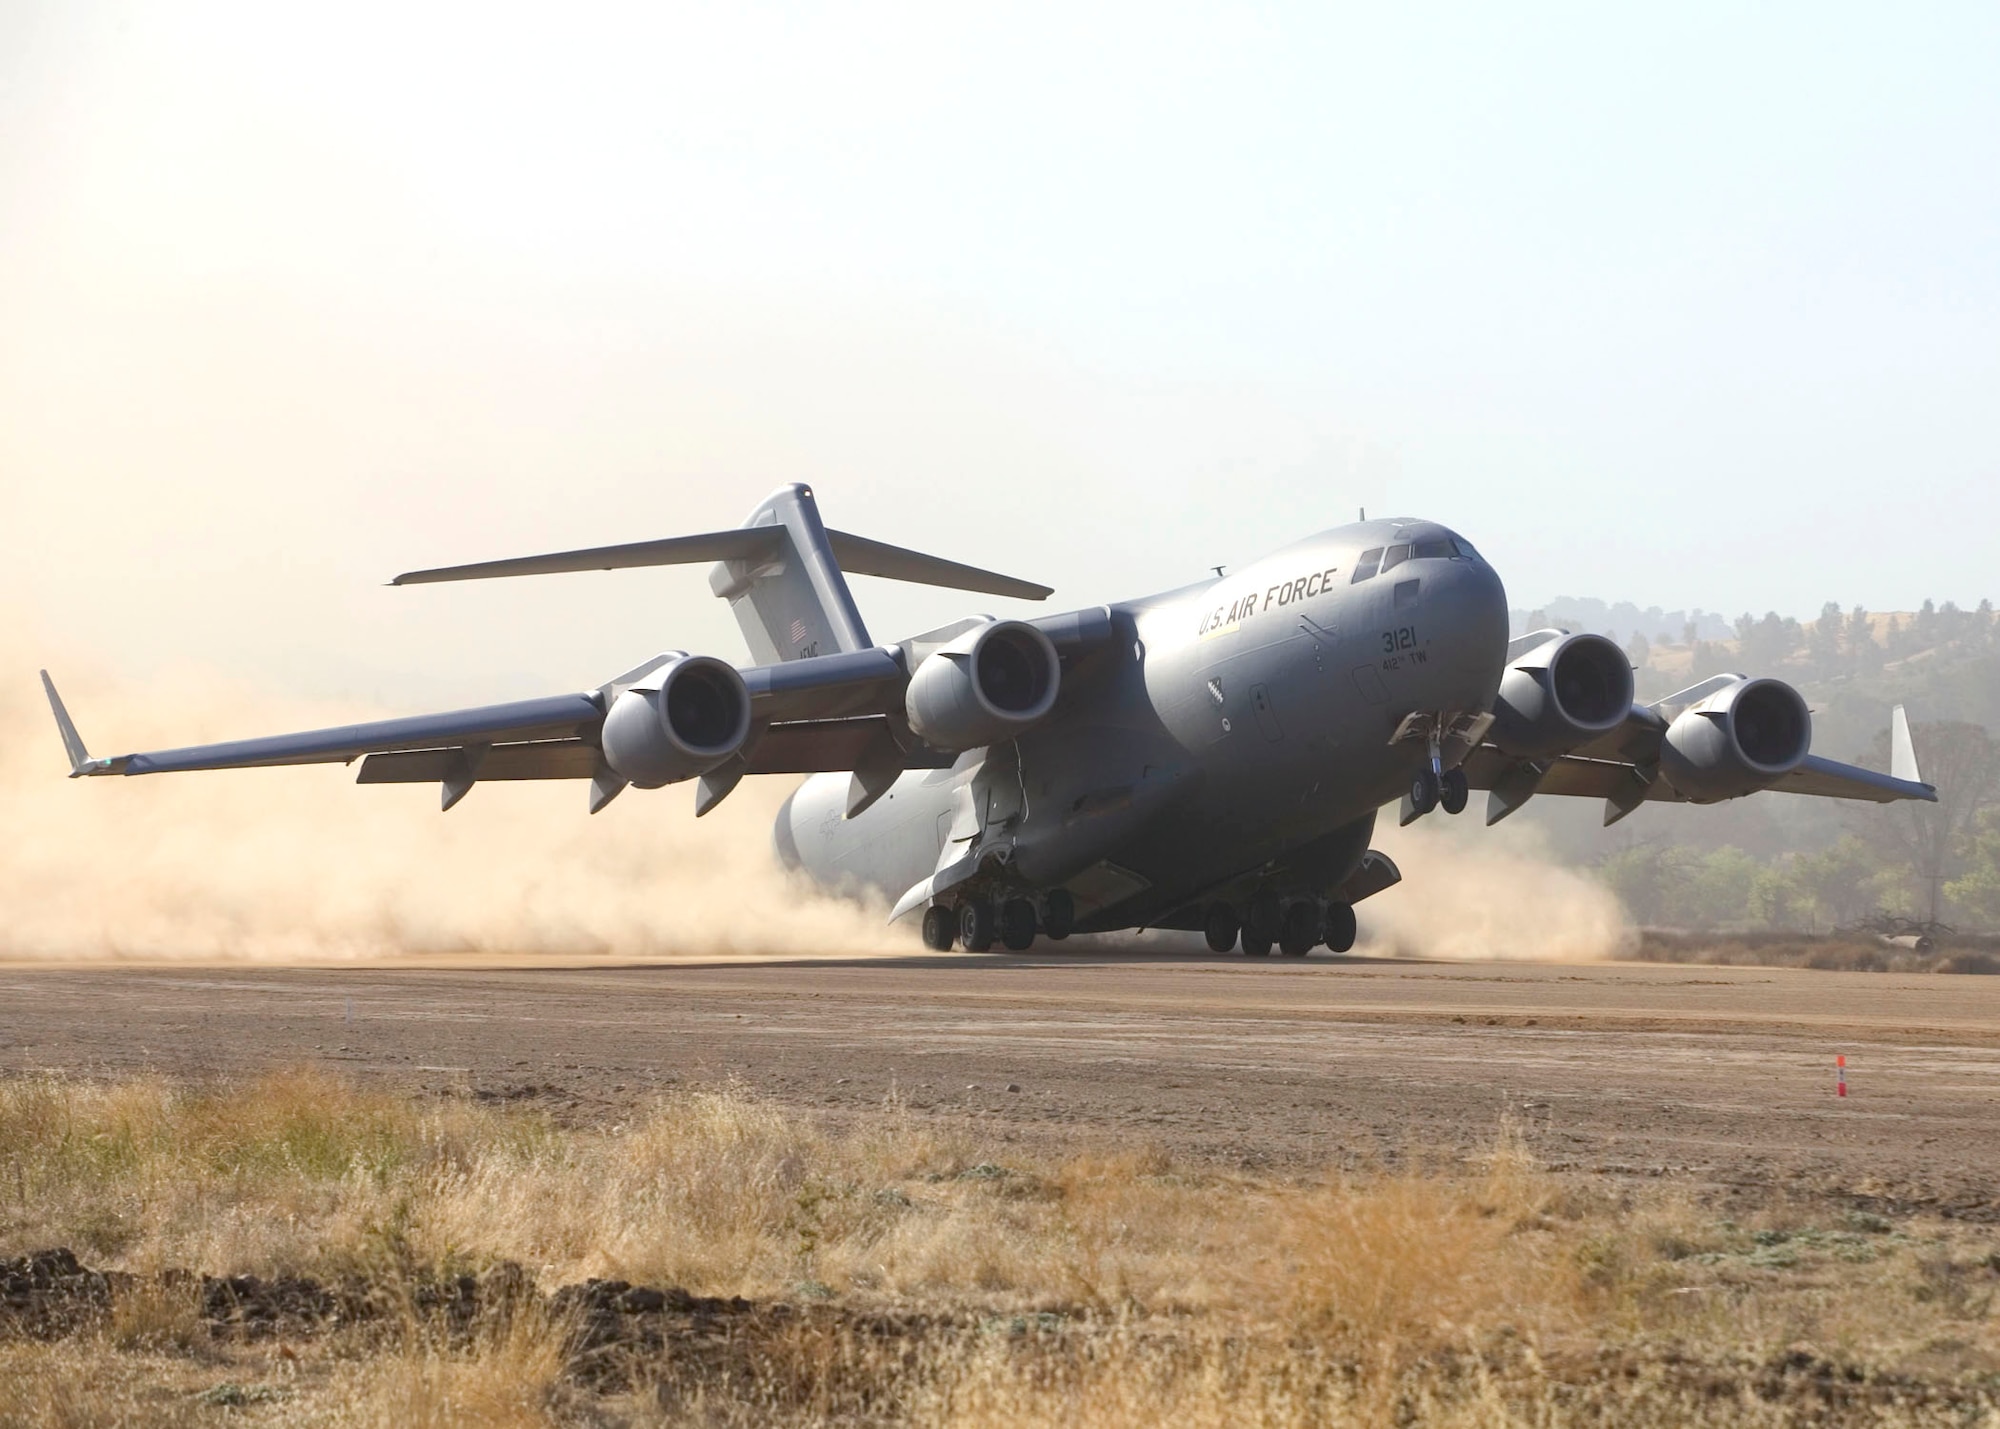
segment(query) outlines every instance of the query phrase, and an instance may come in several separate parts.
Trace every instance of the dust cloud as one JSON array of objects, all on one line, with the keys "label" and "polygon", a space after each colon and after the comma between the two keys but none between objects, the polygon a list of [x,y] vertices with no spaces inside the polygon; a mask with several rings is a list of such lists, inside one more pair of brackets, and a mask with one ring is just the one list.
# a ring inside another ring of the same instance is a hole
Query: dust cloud
[{"label": "dust cloud", "polygon": [[[354,787],[352,769],[328,766],[72,781],[34,670],[40,653],[15,624],[0,632],[0,959],[18,961],[156,961],[603,960],[920,952],[908,929],[886,927],[883,908],[827,896],[782,871],[770,849],[770,825],[792,779],[749,779],[709,817],[694,820],[688,786],[626,793],[595,818],[587,815],[581,781],[481,784],[450,814],[439,814],[435,785]],[[1374,842],[1399,862],[1406,882],[1361,906],[1362,952],[1416,957],[1580,961],[1611,957],[1631,947],[1635,929],[1612,892],[1551,859],[1530,828],[1492,829],[1436,816],[1400,831],[1386,809]],[[138,677],[79,665],[53,672],[92,752],[104,754],[342,723],[384,711],[283,699],[195,669]],[[1136,951],[1131,933],[1102,941]]]},{"label": "dust cloud", "polygon": [[1636,947],[1637,930],[1615,893],[1582,873],[1556,863],[1533,826],[1509,824],[1486,828],[1477,813],[1483,801],[1475,798],[1474,807],[1456,821],[1436,813],[1405,829],[1396,828],[1394,806],[1382,811],[1372,843],[1397,862],[1405,882],[1359,905],[1362,953],[1468,960],[1597,961],[1617,956]]},{"label": "dust cloud", "polygon": [[[885,910],[830,898],[794,883],[770,852],[770,821],[794,779],[750,779],[705,819],[692,818],[690,786],[627,792],[596,817],[587,815],[582,781],[481,784],[450,814],[439,814],[435,785],[353,787],[353,770],[339,765],[69,781],[58,735],[34,673],[38,660],[16,625],[0,632],[0,959],[44,961],[178,960],[276,963],[472,957],[485,960],[600,959],[913,951],[913,939],[883,925]],[[77,667],[52,671],[92,753],[104,754],[329,725],[384,712],[283,701],[196,671],[149,678]]]}]

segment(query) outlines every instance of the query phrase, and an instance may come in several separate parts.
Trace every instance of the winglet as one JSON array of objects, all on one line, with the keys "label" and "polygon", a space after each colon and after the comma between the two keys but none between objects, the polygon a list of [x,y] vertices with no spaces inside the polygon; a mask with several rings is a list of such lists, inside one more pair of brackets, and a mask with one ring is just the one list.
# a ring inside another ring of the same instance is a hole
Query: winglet
[{"label": "winglet", "polygon": [[70,778],[78,777],[102,771],[109,762],[91,758],[47,671],[43,669],[40,675],[71,765]]},{"label": "winglet", "polygon": [[1905,707],[1899,704],[1892,710],[1891,747],[1891,773],[1894,778],[1914,783],[1923,783],[1918,764]]}]

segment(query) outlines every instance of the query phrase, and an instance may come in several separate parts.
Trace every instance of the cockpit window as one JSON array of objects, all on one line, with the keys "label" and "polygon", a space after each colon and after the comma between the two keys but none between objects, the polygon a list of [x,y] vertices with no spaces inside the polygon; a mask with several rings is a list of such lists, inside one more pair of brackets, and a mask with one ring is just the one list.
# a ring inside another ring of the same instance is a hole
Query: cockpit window
[{"label": "cockpit window", "polygon": [[1478,554],[1471,544],[1462,538],[1454,538],[1457,554],[1465,558],[1478,559]]},{"label": "cockpit window", "polygon": [[1412,558],[1449,559],[1457,554],[1450,539],[1437,539],[1415,543],[1410,550]]},{"label": "cockpit window", "polygon": [[1384,553],[1380,568],[1382,572],[1386,572],[1410,558],[1412,548],[1408,543],[1388,547]]},{"label": "cockpit window", "polygon": [[1351,583],[1359,583],[1372,577],[1377,573],[1383,552],[1383,548],[1373,548],[1363,552],[1358,561],[1351,578]]}]

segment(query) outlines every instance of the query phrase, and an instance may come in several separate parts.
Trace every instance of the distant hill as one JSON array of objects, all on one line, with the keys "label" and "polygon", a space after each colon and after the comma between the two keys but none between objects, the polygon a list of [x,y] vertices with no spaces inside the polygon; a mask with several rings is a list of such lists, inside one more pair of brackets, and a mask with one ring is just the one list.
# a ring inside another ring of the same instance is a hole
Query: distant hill
[{"label": "distant hill", "polygon": [[1734,627],[1724,615],[1699,609],[1666,611],[1657,606],[1641,609],[1627,601],[1612,605],[1596,599],[1563,596],[1535,610],[1510,610],[1512,632],[1516,637],[1531,630],[1551,626],[1611,635],[1621,641],[1637,632],[1653,642],[1685,641],[1690,624],[1697,639],[1730,639]]}]

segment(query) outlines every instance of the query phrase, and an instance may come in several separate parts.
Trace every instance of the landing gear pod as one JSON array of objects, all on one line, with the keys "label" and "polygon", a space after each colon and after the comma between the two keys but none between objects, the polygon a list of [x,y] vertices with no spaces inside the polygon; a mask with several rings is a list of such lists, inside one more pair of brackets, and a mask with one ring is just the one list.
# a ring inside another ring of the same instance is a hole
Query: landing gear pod
[{"label": "landing gear pod", "polygon": [[904,704],[911,729],[936,749],[958,751],[986,745],[1015,736],[1045,717],[1055,705],[1060,679],[1059,659],[1049,638],[1033,626],[1019,621],[997,621],[974,627],[922,660],[910,680]]},{"label": "landing gear pod", "polygon": [[746,741],[750,727],[750,700],[743,679],[733,667],[713,657],[693,656],[673,661],[618,695],[605,718],[600,739],[606,763],[620,776],[639,788],[654,788],[700,775],[729,759]]}]

